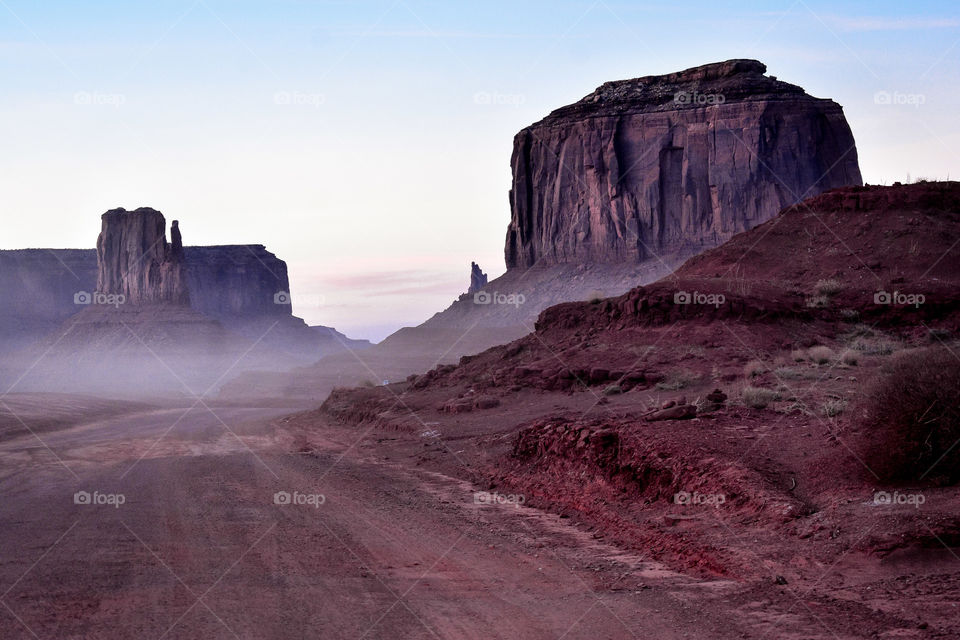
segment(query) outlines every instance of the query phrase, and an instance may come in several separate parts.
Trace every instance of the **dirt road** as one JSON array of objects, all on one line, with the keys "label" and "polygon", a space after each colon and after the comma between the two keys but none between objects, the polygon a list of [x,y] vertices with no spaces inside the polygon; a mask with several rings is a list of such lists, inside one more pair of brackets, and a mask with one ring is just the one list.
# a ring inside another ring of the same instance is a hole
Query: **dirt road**
[{"label": "dirt road", "polygon": [[38,438],[25,431],[0,443],[0,628],[4,639],[51,638],[445,638],[752,638],[719,608],[724,582],[697,582],[608,547],[556,517],[513,504],[478,504],[474,487],[446,476],[378,461],[353,444],[361,434],[329,428],[308,453],[297,452],[295,435],[285,431],[278,408],[148,409],[44,432]]}]

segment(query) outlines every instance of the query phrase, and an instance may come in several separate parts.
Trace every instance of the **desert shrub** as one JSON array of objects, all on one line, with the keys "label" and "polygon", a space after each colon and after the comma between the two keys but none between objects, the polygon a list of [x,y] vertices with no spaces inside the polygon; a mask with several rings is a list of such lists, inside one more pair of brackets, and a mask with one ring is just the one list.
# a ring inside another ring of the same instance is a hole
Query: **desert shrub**
[{"label": "desert shrub", "polygon": [[608,396],[622,394],[622,388],[618,384],[614,384],[606,387],[603,391],[603,395]]},{"label": "desert shrub", "polygon": [[373,381],[369,379],[364,379],[364,380],[360,382],[359,386],[366,388],[372,388],[377,386],[377,384]]},{"label": "desert shrub", "polygon": [[830,302],[830,297],[827,295],[821,294],[817,294],[807,298],[806,302],[806,306],[812,308],[820,308],[828,306]]},{"label": "desert shrub", "polygon": [[828,347],[824,346],[815,346],[808,350],[808,355],[812,362],[822,365],[831,362],[835,357],[834,351]]},{"label": "desert shrub", "polygon": [[678,371],[670,374],[662,381],[655,385],[658,390],[671,391],[680,390],[692,385],[698,381],[696,377],[689,373],[684,371]]},{"label": "desert shrub", "polygon": [[742,389],[741,393],[741,397],[744,404],[750,407],[758,409],[762,409],[768,406],[773,401],[779,400],[780,396],[778,393],[770,389],[748,386]]},{"label": "desert shrub", "polygon": [[859,311],[852,309],[845,308],[840,310],[840,315],[843,320],[850,322],[854,322],[858,320],[860,316]]},{"label": "desert shrub", "polygon": [[849,366],[857,366],[859,362],[859,356],[855,351],[847,350],[842,354],[841,359],[843,363]]},{"label": "desert shrub", "polygon": [[839,415],[847,409],[848,404],[846,401],[839,399],[828,399],[822,404],[821,411],[825,417],[834,417]]},{"label": "desert shrub", "polygon": [[931,328],[928,333],[928,337],[929,341],[935,343],[945,341],[950,339],[951,334],[950,330],[943,328]]},{"label": "desert shrub", "polygon": [[854,325],[850,332],[847,334],[849,338],[866,337],[872,337],[876,335],[876,331],[869,325],[863,323]]},{"label": "desert shrub", "polygon": [[791,358],[796,362],[802,362],[807,359],[807,355],[804,351],[800,350],[796,350],[791,352]]},{"label": "desert shrub", "polygon": [[770,370],[762,361],[754,360],[749,362],[745,365],[744,374],[747,378],[751,378],[759,376]]},{"label": "desert shrub", "polygon": [[884,481],[913,482],[923,480],[933,480],[953,484],[960,480],[960,447],[955,446],[960,438],[960,361],[946,349],[928,348],[899,354],[884,366],[880,375],[868,389],[859,418],[867,439],[864,448],[864,461]]},{"label": "desert shrub", "polygon": [[815,285],[814,289],[817,295],[830,296],[840,292],[842,289],[842,284],[839,280],[830,278],[832,279],[823,279],[818,281]]},{"label": "desert shrub", "polygon": [[851,348],[867,355],[889,355],[898,349],[899,345],[892,340],[882,339],[868,340],[858,339],[853,342]]},{"label": "desert shrub", "polygon": [[807,370],[790,367],[779,367],[774,372],[776,377],[783,380],[806,380],[818,378],[820,374],[817,373],[816,370]]}]

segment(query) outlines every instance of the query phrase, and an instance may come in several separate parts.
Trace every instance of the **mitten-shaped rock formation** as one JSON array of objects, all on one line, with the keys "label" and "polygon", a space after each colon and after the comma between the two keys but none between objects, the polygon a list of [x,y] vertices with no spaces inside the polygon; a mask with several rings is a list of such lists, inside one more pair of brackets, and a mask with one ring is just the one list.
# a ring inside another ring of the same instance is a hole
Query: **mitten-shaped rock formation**
[{"label": "mitten-shaped rock formation", "polygon": [[669,254],[692,254],[712,247],[774,216],[781,209],[833,187],[862,184],[854,140],[840,106],[831,100],[812,97],[801,88],[765,75],[766,66],[756,60],[730,60],[671,74],[606,83],[579,102],[559,109],[516,135],[512,159],[513,185],[510,196],[512,218],[507,235],[505,253],[508,270],[538,264],[641,262]]},{"label": "mitten-shaped rock formation", "polygon": [[103,213],[101,231],[97,241],[97,255],[98,267],[97,292],[105,294],[122,294],[127,304],[141,304],[162,303],[178,305],[190,305],[186,266],[180,231],[176,221],[172,222],[171,236],[172,242],[167,242],[165,216],[151,208],[140,208],[130,212],[121,208]]}]

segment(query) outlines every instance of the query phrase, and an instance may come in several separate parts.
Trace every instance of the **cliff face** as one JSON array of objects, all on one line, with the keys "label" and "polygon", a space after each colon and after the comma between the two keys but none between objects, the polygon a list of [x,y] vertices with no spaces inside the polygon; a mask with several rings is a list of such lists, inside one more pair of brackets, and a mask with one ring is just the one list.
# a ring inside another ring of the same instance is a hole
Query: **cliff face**
[{"label": "cliff face", "polygon": [[134,305],[156,303],[189,305],[190,297],[187,285],[184,252],[177,221],[173,222],[171,232],[172,242],[167,243],[165,218],[160,212],[150,208],[140,208],[131,212],[121,208],[109,211],[102,215],[102,227],[97,242],[98,275],[96,291],[105,294],[123,294],[126,303]]},{"label": "cliff face", "polygon": [[193,308],[220,321],[229,326],[256,318],[268,317],[275,318],[292,316],[292,309],[290,304],[276,304],[275,295],[289,292],[287,264],[261,245],[186,246],[186,275]]},{"label": "cliff face", "polygon": [[515,136],[512,160],[511,221],[507,233],[505,255],[508,269],[568,263],[606,263],[647,261],[669,253],[694,253],[714,246],[770,218],[786,206],[838,186],[862,184],[854,140],[840,106],[831,100],[814,98],[795,86],[765,75],[766,66],[754,60],[729,60],[667,75],[607,83],[577,103],[559,109]]}]

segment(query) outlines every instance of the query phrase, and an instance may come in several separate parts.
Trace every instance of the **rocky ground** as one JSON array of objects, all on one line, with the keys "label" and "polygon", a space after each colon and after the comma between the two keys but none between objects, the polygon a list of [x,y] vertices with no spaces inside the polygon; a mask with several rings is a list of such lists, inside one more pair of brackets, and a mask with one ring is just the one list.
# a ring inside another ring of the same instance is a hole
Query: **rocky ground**
[{"label": "rocky ground", "polygon": [[334,419],[379,442],[379,454],[392,462],[415,465],[471,481],[499,497],[557,514],[598,538],[687,574],[731,582],[724,601],[748,620],[772,616],[783,625],[771,637],[786,637],[788,627],[807,637],[956,637],[959,632],[960,504],[955,489],[938,482],[945,470],[933,465],[922,484],[880,483],[869,458],[874,436],[859,425],[865,389],[889,361],[930,345],[958,354],[958,183],[839,190],[814,199],[688,263],[673,276],[610,300],[559,305],[543,312],[532,335],[393,385],[334,392],[321,410],[296,418],[308,434],[312,423]]}]

